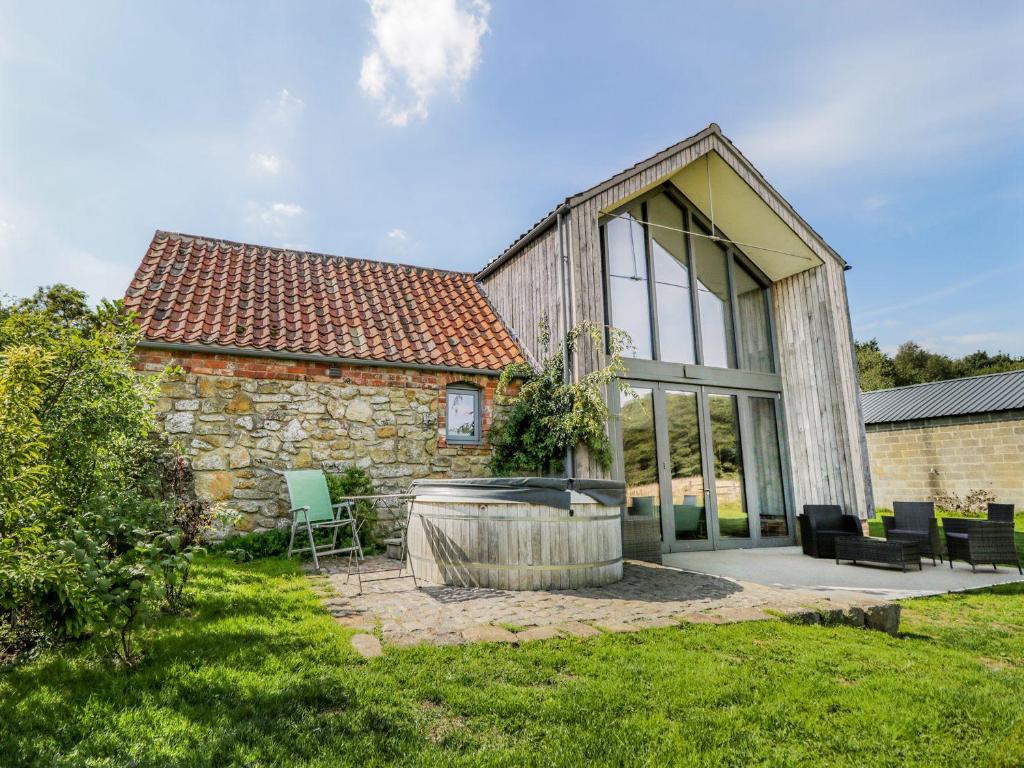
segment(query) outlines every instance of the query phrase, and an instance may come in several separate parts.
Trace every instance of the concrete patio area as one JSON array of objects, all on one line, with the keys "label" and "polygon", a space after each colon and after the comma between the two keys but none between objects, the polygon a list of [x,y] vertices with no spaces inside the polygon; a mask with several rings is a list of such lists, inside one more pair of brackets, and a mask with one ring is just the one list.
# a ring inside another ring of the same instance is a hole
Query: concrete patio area
[{"label": "concrete patio area", "polygon": [[668,554],[663,559],[665,565],[709,576],[753,582],[775,589],[794,590],[839,600],[846,596],[892,600],[962,591],[1024,580],[1015,567],[999,566],[998,571],[980,565],[974,573],[968,564],[958,561],[950,568],[948,563],[933,566],[930,559],[923,559],[923,569],[904,572],[894,569],[835,562],[829,559],[815,559],[803,555],[799,546],[774,548],[740,549]]},{"label": "concrete patio area", "polygon": [[518,643],[557,637],[592,637],[607,632],[626,632],[691,623],[714,623],[791,618],[802,622],[846,624],[894,632],[898,629],[899,607],[884,596],[837,591],[826,594],[819,590],[774,586],[717,574],[698,573],[627,560],[622,581],[607,586],[571,590],[525,591],[452,587],[421,582],[417,590],[411,578],[374,581],[397,564],[382,557],[370,557],[363,563],[363,592],[359,593],[354,575],[349,575],[345,559],[324,560],[322,572],[310,574],[319,581],[325,606],[341,625],[364,631],[352,643],[364,656],[381,653],[380,641],[392,645],[449,644],[479,641]]}]

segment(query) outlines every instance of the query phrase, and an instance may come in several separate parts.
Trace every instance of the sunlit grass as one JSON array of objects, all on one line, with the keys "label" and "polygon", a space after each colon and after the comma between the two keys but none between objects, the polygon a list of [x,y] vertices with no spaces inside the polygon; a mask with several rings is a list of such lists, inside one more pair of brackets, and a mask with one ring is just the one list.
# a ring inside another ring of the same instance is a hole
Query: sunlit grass
[{"label": "sunlit grass", "polygon": [[0,765],[76,766],[601,765],[1020,765],[1024,759],[1020,701],[1024,698],[1024,588],[1014,587],[907,603],[901,639],[863,630],[762,622],[725,626],[695,625],[585,640],[563,639],[511,647],[484,645],[386,650],[384,657],[366,662],[351,651],[348,632],[334,624],[294,565],[277,559],[243,565],[212,558],[197,566],[198,599],[192,616],[166,618],[145,633],[146,661],[132,672],[110,666],[92,645],[51,652],[30,663],[0,672]]}]

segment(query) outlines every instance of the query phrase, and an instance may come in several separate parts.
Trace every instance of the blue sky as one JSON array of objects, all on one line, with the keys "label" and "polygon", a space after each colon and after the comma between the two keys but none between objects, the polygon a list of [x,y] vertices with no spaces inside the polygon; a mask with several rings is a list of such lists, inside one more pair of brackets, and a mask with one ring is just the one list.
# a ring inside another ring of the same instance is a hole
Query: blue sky
[{"label": "blue sky", "polygon": [[855,333],[893,348],[908,337],[951,355],[980,349],[1024,352],[1024,3],[530,2],[524,0],[352,0],[342,3],[0,3],[0,292],[22,296],[41,283],[70,282],[96,298],[121,296],[155,229],[457,269],[477,269],[559,201],[715,121],[815,228],[854,266],[847,279]]}]

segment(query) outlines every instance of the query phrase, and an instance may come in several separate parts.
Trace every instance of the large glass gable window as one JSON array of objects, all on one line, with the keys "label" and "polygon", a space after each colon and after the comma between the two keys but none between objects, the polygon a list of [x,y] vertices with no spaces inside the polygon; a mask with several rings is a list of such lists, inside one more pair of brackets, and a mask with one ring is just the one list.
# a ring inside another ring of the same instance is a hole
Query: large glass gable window
[{"label": "large glass gable window", "polygon": [[634,358],[772,373],[774,367],[767,283],[741,254],[715,241],[693,213],[666,192],[660,192],[610,218],[603,228],[609,300],[609,323],[629,333],[635,347],[627,354]]}]

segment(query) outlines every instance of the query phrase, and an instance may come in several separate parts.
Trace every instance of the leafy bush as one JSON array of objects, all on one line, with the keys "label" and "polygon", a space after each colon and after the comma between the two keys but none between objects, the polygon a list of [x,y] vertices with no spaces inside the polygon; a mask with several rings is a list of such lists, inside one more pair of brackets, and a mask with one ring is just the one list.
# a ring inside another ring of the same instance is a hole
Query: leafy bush
[{"label": "leafy bush", "polygon": [[153,406],[158,380],[139,378],[131,362],[140,332],[118,303],[105,302],[93,311],[82,293],[65,286],[55,286],[0,308],[0,656],[22,652],[34,645],[98,632],[114,639],[116,656],[128,664],[138,659],[132,632],[161,598],[177,603],[186,583],[191,552],[208,521],[206,509],[187,496],[184,478],[167,480],[168,467],[182,460],[172,450],[152,444]]},{"label": "leafy bush", "polygon": [[[612,384],[623,390],[629,389],[620,378],[626,371],[621,358],[622,351],[630,344],[628,334],[618,329],[609,327],[606,366],[583,376],[579,382],[565,382],[563,353],[561,349],[544,360],[539,371],[526,364],[511,364],[502,372],[498,387],[498,410],[491,436],[493,452],[490,467],[493,474],[501,476],[526,475],[554,475],[564,471],[564,455],[567,449],[584,445],[601,465],[607,468],[611,463],[611,448],[607,431],[609,412],[605,397],[607,388]],[[582,324],[570,329],[565,341],[570,352],[576,351],[582,339],[588,339],[597,346],[605,342],[601,328],[590,324]],[[548,344],[549,330],[541,327],[541,344]],[[517,392],[510,394],[516,382],[519,386]]]},{"label": "leafy bush", "polygon": [[[332,503],[338,503],[354,496],[371,496],[376,494],[372,479],[366,470],[354,465],[346,466],[341,472],[326,475]],[[359,524],[359,536],[364,549],[376,547],[379,543],[377,533],[377,514],[373,502],[368,500],[358,500],[354,506],[354,515]]]},{"label": "leafy bush", "polygon": [[242,561],[280,556],[287,553],[290,530],[285,528],[275,530],[233,535],[208,547],[211,552],[225,554]]}]

